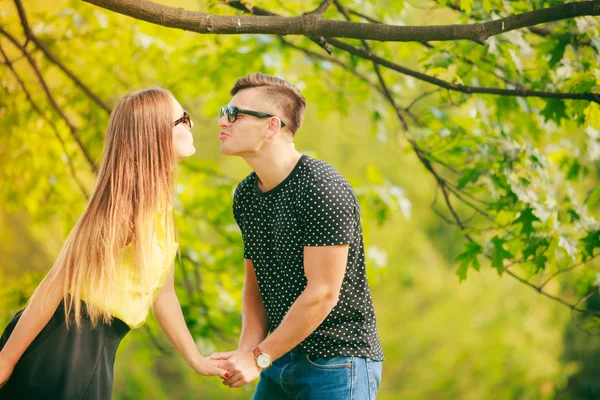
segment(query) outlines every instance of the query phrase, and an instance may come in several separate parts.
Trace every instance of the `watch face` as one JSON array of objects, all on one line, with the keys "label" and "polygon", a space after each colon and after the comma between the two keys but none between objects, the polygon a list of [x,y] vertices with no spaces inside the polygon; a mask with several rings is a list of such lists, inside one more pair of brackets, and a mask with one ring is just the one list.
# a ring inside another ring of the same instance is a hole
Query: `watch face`
[{"label": "watch face", "polygon": [[257,365],[261,368],[267,368],[270,366],[271,362],[270,358],[268,355],[264,354],[260,354],[256,359],[257,361]]}]

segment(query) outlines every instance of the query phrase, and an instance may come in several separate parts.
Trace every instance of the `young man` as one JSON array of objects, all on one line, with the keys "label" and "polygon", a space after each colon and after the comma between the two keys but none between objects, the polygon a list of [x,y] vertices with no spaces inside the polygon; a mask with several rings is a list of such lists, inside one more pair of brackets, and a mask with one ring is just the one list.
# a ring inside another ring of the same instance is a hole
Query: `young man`
[{"label": "young man", "polygon": [[223,383],[233,388],[241,387],[261,376],[253,399],[374,399],[380,383],[383,356],[377,331],[374,311],[366,277],[364,251],[359,205],[350,185],[331,165],[299,153],[294,147],[294,136],[302,124],[305,100],[299,90],[282,79],[258,73],[237,80],[231,91],[232,99],[221,111],[220,126],[221,153],[242,157],[255,170],[237,186],[234,196],[233,213],[242,233],[244,244],[245,282],[243,292],[243,324],[238,350],[231,352],[214,354],[211,358],[223,360],[222,368],[232,373]]}]

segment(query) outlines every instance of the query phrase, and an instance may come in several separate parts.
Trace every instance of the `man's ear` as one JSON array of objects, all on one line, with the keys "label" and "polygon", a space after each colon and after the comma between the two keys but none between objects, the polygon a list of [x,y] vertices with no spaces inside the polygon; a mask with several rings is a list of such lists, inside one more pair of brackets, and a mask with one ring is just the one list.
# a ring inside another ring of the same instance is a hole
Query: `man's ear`
[{"label": "man's ear", "polygon": [[269,124],[267,128],[266,137],[270,138],[276,135],[281,129],[281,120],[277,117],[270,117],[269,120]]}]

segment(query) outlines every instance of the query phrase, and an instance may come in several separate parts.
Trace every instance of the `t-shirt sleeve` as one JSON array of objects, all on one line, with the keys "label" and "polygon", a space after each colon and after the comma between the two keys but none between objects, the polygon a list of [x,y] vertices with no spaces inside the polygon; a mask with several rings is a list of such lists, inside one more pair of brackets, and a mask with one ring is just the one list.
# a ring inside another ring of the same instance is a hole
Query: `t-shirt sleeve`
[{"label": "t-shirt sleeve", "polygon": [[351,189],[344,182],[330,181],[318,181],[308,186],[302,199],[301,204],[302,218],[304,229],[303,246],[325,246],[352,243],[355,227],[356,199]]},{"label": "t-shirt sleeve", "polygon": [[247,247],[246,232],[244,220],[245,213],[245,207],[241,197],[242,196],[238,187],[234,192],[233,201],[233,215],[236,222],[241,232],[244,245],[244,258],[250,259],[249,252]]}]

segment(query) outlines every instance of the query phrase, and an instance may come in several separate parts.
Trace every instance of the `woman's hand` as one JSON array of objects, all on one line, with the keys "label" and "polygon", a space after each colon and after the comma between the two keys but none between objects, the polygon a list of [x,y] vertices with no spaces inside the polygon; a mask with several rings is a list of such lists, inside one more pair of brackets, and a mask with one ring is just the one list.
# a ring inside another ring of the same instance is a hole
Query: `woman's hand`
[{"label": "woman's hand", "polygon": [[0,388],[2,387],[6,384],[12,373],[14,368],[14,363],[10,362],[0,351]]},{"label": "woman's hand", "polygon": [[202,357],[195,363],[193,368],[197,374],[205,376],[218,376],[222,378],[222,379],[226,379],[230,377],[230,373],[226,370],[219,368],[225,362],[221,360],[212,360],[208,358]]},{"label": "woman's hand", "polygon": [[212,360],[217,360],[226,361],[230,358],[237,353],[243,353],[239,350],[233,350],[235,351],[213,353],[208,357]]}]

